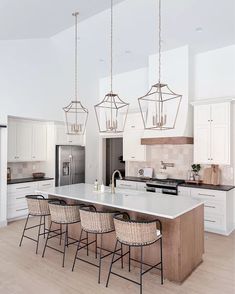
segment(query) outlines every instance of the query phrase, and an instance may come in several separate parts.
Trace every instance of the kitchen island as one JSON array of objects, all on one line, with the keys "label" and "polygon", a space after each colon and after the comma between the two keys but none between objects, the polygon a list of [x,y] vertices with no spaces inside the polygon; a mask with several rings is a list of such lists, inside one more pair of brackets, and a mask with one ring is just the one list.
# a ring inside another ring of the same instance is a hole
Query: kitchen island
[{"label": "kitchen island", "polygon": [[[183,282],[202,261],[202,257],[204,252],[204,206],[203,202],[184,196],[173,196],[162,194],[129,190],[116,189],[116,194],[111,194],[110,190],[107,186],[104,192],[93,191],[93,185],[85,184],[77,184],[73,185],[50,188],[46,191],[35,191],[38,193],[52,197],[56,196],[81,203],[94,204],[98,209],[103,208],[123,211],[127,211],[132,218],[141,219],[153,219],[157,218],[162,221],[163,231],[163,251],[164,275],[168,280],[178,282]],[[159,256],[158,243],[150,247],[144,253],[144,261],[155,264]],[[109,235],[104,240],[104,245],[109,249],[113,249],[115,234],[111,239]],[[78,225],[69,232],[77,237],[79,231]],[[138,248],[132,251],[136,259],[138,257]]]}]

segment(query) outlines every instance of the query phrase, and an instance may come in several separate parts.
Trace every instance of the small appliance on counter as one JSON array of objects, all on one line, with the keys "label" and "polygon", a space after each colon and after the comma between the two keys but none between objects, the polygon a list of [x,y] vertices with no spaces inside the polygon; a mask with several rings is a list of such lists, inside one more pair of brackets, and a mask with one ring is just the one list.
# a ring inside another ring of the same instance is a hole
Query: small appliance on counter
[{"label": "small appliance on counter", "polygon": [[149,167],[144,167],[146,168],[142,168],[138,169],[138,177],[145,178],[152,178],[153,176],[153,168]]}]

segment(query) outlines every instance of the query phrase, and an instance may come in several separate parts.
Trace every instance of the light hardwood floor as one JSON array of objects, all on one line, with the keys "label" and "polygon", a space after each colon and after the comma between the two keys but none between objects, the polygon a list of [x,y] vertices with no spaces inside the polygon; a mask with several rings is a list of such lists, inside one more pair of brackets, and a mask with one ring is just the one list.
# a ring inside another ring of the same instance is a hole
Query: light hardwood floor
[{"label": "light hardwood floor", "polygon": [[[21,249],[18,246],[24,221],[11,222],[8,227],[0,229],[0,294],[64,294],[127,293],[139,293],[138,286],[113,276],[111,278],[109,288],[105,288],[105,284],[109,262],[109,258],[104,261],[104,266],[102,274],[102,281],[100,285],[97,284],[97,269],[85,263],[78,261],[74,272],[71,272],[71,268],[75,247],[70,247],[69,252],[66,259],[65,268],[61,267],[62,256],[58,253],[49,249],[47,251],[44,259],[40,258],[43,246],[43,240],[40,246],[40,251],[38,255],[35,254],[35,244],[25,238]],[[235,232],[228,237],[225,237],[209,233],[205,235],[205,250],[204,261],[182,285],[178,285],[167,281],[161,287],[159,277],[154,273],[147,273],[144,277],[144,293],[148,294],[152,293],[165,294],[215,294],[219,293],[231,294],[235,294]],[[130,276],[138,278],[138,269],[134,267]],[[119,270],[119,264],[117,263],[116,269]]]}]

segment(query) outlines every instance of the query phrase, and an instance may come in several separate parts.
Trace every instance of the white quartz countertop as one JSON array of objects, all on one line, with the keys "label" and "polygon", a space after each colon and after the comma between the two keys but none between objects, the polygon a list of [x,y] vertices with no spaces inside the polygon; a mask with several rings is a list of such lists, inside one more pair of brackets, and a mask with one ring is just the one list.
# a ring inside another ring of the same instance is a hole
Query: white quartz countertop
[{"label": "white quartz countertop", "polygon": [[111,194],[109,186],[105,188],[105,192],[94,191],[94,186],[89,184],[75,184],[71,185],[51,188],[47,190],[38,190],[35,192],[45,195],[51,195],[64,198],[82,201],[89,203],[98,204],[119,209],[127,210],[170,219],[173,219],[203,204],[202,201],[192,199],[186,196],[174,196],[163,194],[122,189],[116,189],[116,194]]}]

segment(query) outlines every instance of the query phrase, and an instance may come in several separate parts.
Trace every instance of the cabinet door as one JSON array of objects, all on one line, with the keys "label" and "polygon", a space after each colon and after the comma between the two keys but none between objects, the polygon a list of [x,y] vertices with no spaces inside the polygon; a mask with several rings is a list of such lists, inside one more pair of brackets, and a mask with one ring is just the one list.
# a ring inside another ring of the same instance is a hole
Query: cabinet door
[{"label": "cabinet door", "polygon": [[219,103],[211,105],[211,163],[218,164],[230,164],[230,103]]},{"label": "cabinet door", "polygon": [[44,125],[40,124],[37,124],[33,125],[32,144],[32,160],[35,161],[45,161],[47,157],[47,127]]},{"label": "cabinet door", "polygon": [[211,118],[211,110],[210,105],[199,105],[194,107],[194,161],[195,163],[199,163],[210,164],[211,162],[211,144],[210,135],[211,137],[210,131],[211,127],[210,122]]},{"label": "cabinet door", "polygon": [[178,186],[178,195],[181,196],[189,196],[190,198],[191,194],[191,188],[187,187]]},{"label": "cabinet door", "polygon": [[32,127],[30,124],[26,123],[19,123],[17,124],[16,133],[16,151],[17,161],[31,161],[32,147]]},{"label": "cabinet door", "polygon": [[16,123],[10,122],[9,121],[8,128],[8,162],[12,162],[17,161],[16,148]]},{"label": "cabinet door", "polygon": [[143,131],[141,130],[137,130],[133,131],[130,131],[124,132],[123,137],[123,157],[124,161],[146,161],[146,147],[145,145],[141,145],[141,139],[143,135]]}]

